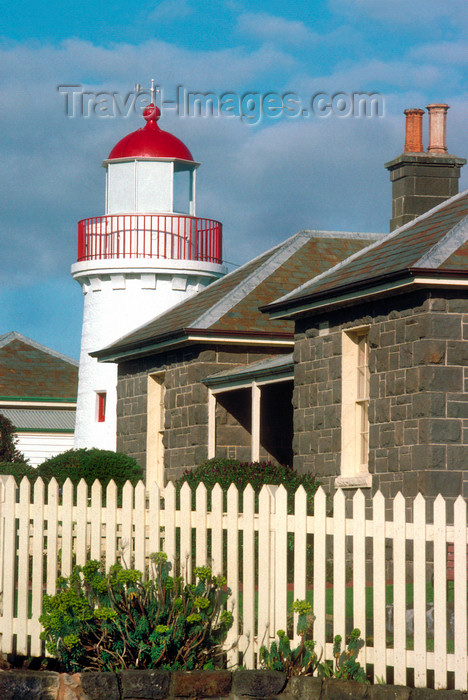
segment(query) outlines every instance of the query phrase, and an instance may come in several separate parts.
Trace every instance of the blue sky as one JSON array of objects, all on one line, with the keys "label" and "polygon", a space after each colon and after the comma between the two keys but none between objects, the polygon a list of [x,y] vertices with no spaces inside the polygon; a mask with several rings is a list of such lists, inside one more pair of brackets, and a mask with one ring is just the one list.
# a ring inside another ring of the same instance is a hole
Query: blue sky
[{"label": "blue sky", "polygon": [[[464,157],[468,155],[467,135],[468,3],[464,0],[378,0],[320,0],[296,3],[172,0],[136,5],[120,1],[93,3],[83,1],[50,3],[16,2],[3,14],[0,29],[0,108],[2,155],[0,162],[0,334],[14,329],[76,359],[79,354],[82,306],[81,290],[68,271],[76,256],[77,220],[104,213],[104,171],[99,165],[120,138],[143,124],[133,111],[128,117],[66,116],[64,98],[57,90],[58,85],[76,84],[91,92],[130,92],[137,81],[146,86],[153,77],[171,99],[178,84],[193,92],[296,94],[306,106],[314,93],[376,92],[383,96],[383,116],[368,118],[331,116],[262,117],[255,125],[237,117],[178,117],[173,110],[164,112],[160,125],[180,137],[202,164],[198,172],[198,213],[224,222],[225,259],[239,264],[303,228],[370,231],[387,231],[391,207],[391,187],[383,164],[403,151],[405,107],[424,107],[431,102],[448,102],[448,151]],[[460,189],[468,188],[468,169],[461,178]]]}]

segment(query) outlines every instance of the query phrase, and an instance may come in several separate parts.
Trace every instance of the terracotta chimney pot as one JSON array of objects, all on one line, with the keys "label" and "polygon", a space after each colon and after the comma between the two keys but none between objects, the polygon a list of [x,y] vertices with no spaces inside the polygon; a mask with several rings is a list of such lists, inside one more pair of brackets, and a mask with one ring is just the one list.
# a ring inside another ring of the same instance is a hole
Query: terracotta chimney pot
[{"label": "terracotta chimney pot", "polygon": [[423,152],[422,131],[423,126],[422,119],[424,113],[424,109],[415,108],[404,110],[406,117],[406,131],[404,152]]},{"label": "terracotta chimney pot", "polygon": [[446,130],[447,110],[449,109],[449,105],[445,104],[431,104],[426,107],[429,113],[429,140],[428,153],[443,154],[447,153],[446,138]]}]

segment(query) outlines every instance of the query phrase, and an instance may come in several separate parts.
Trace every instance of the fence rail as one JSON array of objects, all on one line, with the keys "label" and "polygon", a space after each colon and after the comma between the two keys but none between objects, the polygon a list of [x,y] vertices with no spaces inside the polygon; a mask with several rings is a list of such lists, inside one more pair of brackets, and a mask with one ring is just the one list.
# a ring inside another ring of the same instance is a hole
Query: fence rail
[{"label": "fence rail", "polygon": [[[88,558],[101,559],[108,568],[119,559],[145,572],[151,552],[165,550],[170,561],[178,562],[190,581],[193,567],[210,563],[215,573],[224,573],[232,593],[234,620],[227,645],[230,661],[256,667],[259,647],[270,642],[281,627],[294,637],[292,617],[288,613],[293,599],[312,599],[315,617],[311,633],[327,660],[333,659],[333,635],[345,636],[357,626],[366,642],[359,659],[376,678],[385,678],[391,668],[395,684],[407,684],[409,669],[416,687],[467,688],[467,517],[465,500],[460,496],[454,504],[453,524],[447,525],[446,504],[441,495],[435,500],[432,520],[427,522],[425,499],[420,494],[413,500],[411,523],[406,516],[408,503],[400,493],[392,500],[393,518],[386,521],[386,502],[379,492],[372,498],[372,512],[366,516],[366,499],[361,491],[352,498],[352,515],[347,516],[345,493],[338,491],[333,500],[333,515],[327,514],[327,494],[320,488],[315,497],[313,516],[307,513],[307,495],[301,486],[295,494],[293,513],[289,511],[285,487],[264,486],[257,500],[250,485],[241,494],[231,485],[225,501],[219,485],[209,495],[202,484],[197,489],[193,508],[190,486],[183,486],[178,504],[173,483],[161,492],[155,483],[146,493],[143,483],[125,485],[120,503],[114,482],[107,487],[104,502],[101,484],[95,481],[90,492],[83,480],[75,491],[69,479],[60,491],[54,479],[46,487],[39,478],[32,489],[26,477],[17,489],[14,477],[7,477],[2,486],[0,521],[0,573],[2,589],[2,607],[0,616],[1,652],[41,655],[40,618],[43,592],[54,593],[57,574],[69,576],[73,563],[84,564]],[[447,560],[454,571],[447,576]]]}]

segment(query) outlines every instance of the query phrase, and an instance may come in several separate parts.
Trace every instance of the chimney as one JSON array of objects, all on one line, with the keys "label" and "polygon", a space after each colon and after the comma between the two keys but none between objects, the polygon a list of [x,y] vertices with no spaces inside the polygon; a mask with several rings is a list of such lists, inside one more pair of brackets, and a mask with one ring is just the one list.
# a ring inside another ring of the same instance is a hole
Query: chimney
[{"label": "chimney", "polygon": [[393,202],[390,226],[391,231],[411,221],[435,206],[458,193],[458,182],[460,171],[466,160],[447,153],[446,138],[446,123],[448,104],[429,104],[427,108],[429,115],[429,147],[425,153],[422,140],[424,110],[417,108],[405,110],[406,120],[406,131],[404,153],[384,165],[390,172]]},{"label": "chimney", "polygon": [[449,106],[445,104],[431,104],[426,107],[429,113],[429,142],[428,153],[432,153],[443,154],[447,153],[446,138],[446,129],[447,113]]},{"label": "chimney", "polygon": [[406,134],[404,152],[423,152],[422,135],[423,126],[422,119],[424,113],[424,109],[415,108],[405,110],[404,113],[406,116]]}]

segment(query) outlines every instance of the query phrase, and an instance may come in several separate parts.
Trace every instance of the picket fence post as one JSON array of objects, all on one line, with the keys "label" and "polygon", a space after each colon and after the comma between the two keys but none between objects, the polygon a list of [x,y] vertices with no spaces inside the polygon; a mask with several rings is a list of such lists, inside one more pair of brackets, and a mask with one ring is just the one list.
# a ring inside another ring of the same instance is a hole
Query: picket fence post
[{"label": "picket fence post", "polygon": [[271,493],[267,486],[263,486],[260,492],[259,499],[258,569],[258,646],[268,646],[270,641],[273,637],[275,631],[270,628],[271,621],[270,614],[270,597],[272,593],[271,568],[271,512],[272,508],[271,501],[272,498]]},{"label": "picket fence post", "polygon": [[44,520],[45,498],[45,486],[42,478],[37,478],[34,488],[34,504],[31,509],[33,541],[32,548],[32,607],[31,605],[32,618],[28,626],[31,636],[31,648],[30,652],[32,656],[40,656],[42,644],[40,638],[41,627],[39,623],[39,618],[42,612],[42,606],[44,578]]},{"label": "picket fence post", "polygon": [[456,499],[454,507],[454,620],[455,627],[454,642],[455,666],[455,689],[467,690],[467,593],[466,589],[467,583],[467,515],[465,499],[460,496]]},{"label": "picket fence post", "polygon": [[[353,603],[354,627],[360,629],[362,638],[366,640],[366,538],[365,495],[361,490],[358,490],[353,499]],[[366,644],[359,653],[359,661],[364,667],[366,662]]]},{"label": "picket fence post", "polygon": [[325,659],[326,651],[326,586],[327,536],[326,494],[322,487],[319,487],[314,498],[314,573],[313,580],[314,602],[314,612],[315,618],[313,628],[313,637],[316,642],[319,653],[322,653]]},{"label": "picket fence post", "polygon": [[117,487],[113,479],[108,484],[106,491],[106,504],[105,551],[106,570],[108,571],[112,565],[116,564],[117,554]]},{"label": "picket fence post", "polygon": [[377,492],[373,498],[373,614],[374,646],[374,676],[385,679],[386,673],[386,636],[385,623],[386,601],[385,558],[385,500],[381,492]]},{"label": "picket fence post", "polygon": [[[306,586],[307,556],[308,556],[307,545],[307,494],[302,484],[295,493],[294,518],[294,600],[305,600],[307,595]],[[298,614],[294,612],[293,631],[295,645],[299,643],[299,638],[297,631]]]},{"label": "picket fence post", "polygon": [[426,621],[426,503],[422,494],[418,494],[414,501],[413,521],[414,525],[413,548],[413,595],[414,617],[414,679],[415,687],[425,687],[427,682],[427,644]]},{"label": "picket fence post", "polygon": [[238,522],[239,504],[238,491],[234,484],[230,484],[227,494],[227,585],[231,590],[231,599],[233,618],[233,624],[228,634],[227,643],[230,647],[228,651],[228,664],[236,663],[237,653],[236,645],[239,634],[239,566],[238,547],[239,531]]},{"label": "picket fence post", "polygon": [[435,689],[444,688],[447,676],[447,617],[445,604],[447,599],[446,558],[447,547],[446,540],[446,505],[443,497],[439,494],[434,503],[434,664],[435,668],[434,675],[434,681]]},{"label": "picket fence post", "polygon": [[406,509],[405,500],[402,494],[398,493],[393,502],[393,591],[393,624],[394,646],[394,683],[401,685],[406,685],[407,666],[406,637],[406,521]]},{"label": "picket fence post", "polygon": [[255,494],[253,488],[249,483],[243,493],[243,614],[242,627],[247,646],[245,653],[245,662],[247,667],[254,668],[254,664],[255,616],[255,509]]}]

